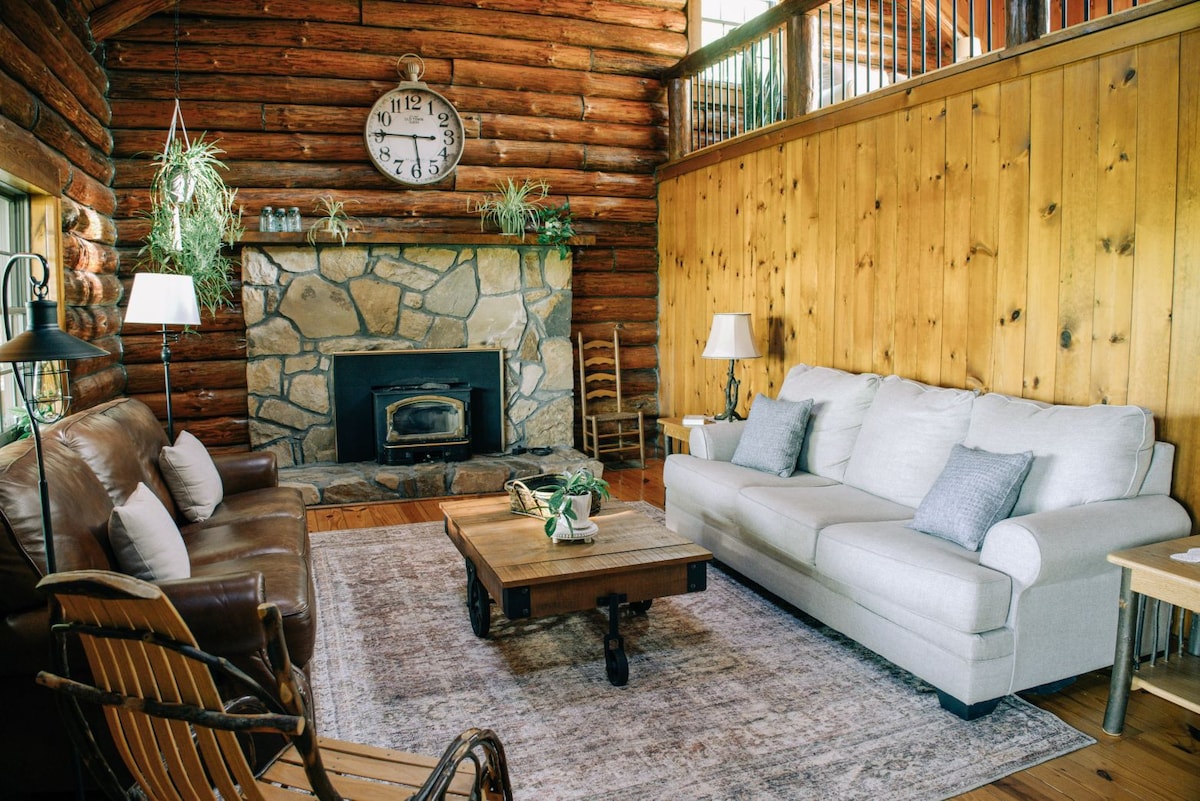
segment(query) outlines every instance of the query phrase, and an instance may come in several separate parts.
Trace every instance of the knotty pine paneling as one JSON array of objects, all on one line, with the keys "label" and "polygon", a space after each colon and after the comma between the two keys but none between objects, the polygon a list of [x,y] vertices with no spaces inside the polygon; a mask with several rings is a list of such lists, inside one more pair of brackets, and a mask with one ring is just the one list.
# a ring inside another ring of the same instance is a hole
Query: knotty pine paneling
[{"label": "knotty pine paneling", "polygon": [[[339,198],[370,231],[474,232],[480,223],[467,207],[505,179],[543,178],[550,184],[554,203],[570,201],[580,233],[595,236],[596,245],[575,249],[574,330],[607,339],[614,325],[623,325],[635,366],[625,385],[640,388],[630,400],[653,416],[657,408],[658,365],[654,350],[657,303],[655,168],[665,160],[665,92],[656,75],[686,53],[686,19],[682,0],[649,0],[546,4],[532,0],[385,2],[378,0],[300,0],[268,4],[221,0],[183,0],[180,6],[179,93],[188,131],[219,139],[228,165],[227,182],[237,189],[252,231],[262,205],[296,206],[309,217],[320,196]],[[160,13],[112,36],[104,45],[111,90],[117,228],[123,275],[130,275],[143,234],[152,166],[146,154],[161,148],[174,98],[174,13]],[[397,58],[410,52],[423,56],[426,82],[457,105],[467,131],[465,154],[452,178],[421,189],[404,188],[378,173],[369,163],[361,134],[370,105],[399,81]],[[219,445],[245,443],[245,418],[225,414],[228,403],[203,405],[205,386],[194,385],[184,426],[212,411],[225,419]],[[209,358],[220,361],[221,376],[229,371],[228,353],[176,354],[176,363]],[[139,332],[130,365],[156,361]],[[138,369],[137,391],[149,402],[160,403]],[[214,371],[194,370],[188,373],[196,383]],[[221,325],[221,340],[238,334]]]},{"label": "knotty pine paneling", "polygon": [[739,363],[744,408],[756,392],[775,394],[788,367],[799,362],[904,375],[928,382],[1068,403],[1135,403],[1154,411],[1159,437],[1177,445],[1174,492],[1194,513],[1200,509],[1200,396],[1195,391],[1200,349],[1200,6],[1193,2],[1084,36],[1062,34],[1011,59],[985,58],[977,67],[807,118],[663,168],[659,186],[660,219],[662,409],[676,415],[718,410],[726,364],[699,359],[714,311],[750,311],[765,358]]}]

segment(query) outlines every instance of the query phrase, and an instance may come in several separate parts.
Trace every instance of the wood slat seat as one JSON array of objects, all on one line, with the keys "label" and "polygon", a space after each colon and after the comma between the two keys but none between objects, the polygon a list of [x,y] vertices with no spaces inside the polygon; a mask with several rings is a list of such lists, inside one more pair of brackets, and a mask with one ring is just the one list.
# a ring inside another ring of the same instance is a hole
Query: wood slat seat
[{"label": "wood slat seat", "polygon": [[612,341],[596,340],[584,341],[582,333],[578,334],[578,349],[582,434],[585,453],[598,460],[605,454],[620,454],[637,450],[639,466],[645,467],[645,448],[644,419],[642,410],[628,410],[624,407],[621,379],[620,344],[618,330],[614,328]]},{"label": "wood slat seat", "polygon": [[[446,799],[513,799],[503,747],[493,731],[470,728],[454,740],[438,759],[376,747],[318,737],[288,656],[278,609],[269,603],[261,606],[267,654],[279,685],[278,700],[230,663],[202,651],[176,609],[157,586],[131,577],[102,570],[50,574],[38,584],[61,604],[63,622],[55,625],[58,673],[40,672],[37,682],[66,695],[65,714],[78,750],[104,792],[117,798],[178,799],[182,801],[292,801],[315,797],[321,801],[384,801]],[[137,786],[126,789],[95,746],[78,701],[101,703],[115,746]],[[251,768],[240,738],[257,732],[283,735],[289,743],[257,776]],[[81,641],[95,684],[73,680],[65,660],[67,638]],[[214,672],[241,686],[248,695],[228,705],[218,693]]]}]

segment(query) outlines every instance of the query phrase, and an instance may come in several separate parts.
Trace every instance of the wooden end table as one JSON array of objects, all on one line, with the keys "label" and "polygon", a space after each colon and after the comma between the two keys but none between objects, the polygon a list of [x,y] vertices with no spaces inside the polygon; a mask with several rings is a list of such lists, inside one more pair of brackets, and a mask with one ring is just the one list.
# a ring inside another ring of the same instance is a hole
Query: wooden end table
[{"label": "wooden end table", "polygon": [[[661,429],[664,438],[665,452],[669,455],[674,452],[676,447],[683,447],[682,452],[687,453],[691,430],[696,426],[684,425],[682,417],[659,417],[656,422]],[[704,425],[712,424],[712,420],[706,420]],[[682,443],[678,446],[674,446],[673,441]]]},{"label": "wooden end table", "polygon": [[607,678],[614,686],[623,686],[628,681],[628,663],[618,625],[620,604],[627,604],[635,613],[644,614],[655,598],[706,590],[707,566],[713,554],[622,503],[609,501],[592,519],[599,529],[591,543],[555,543],[545,535],[542,520],[512,513],[507,495],[442,502],[446,533],[465,559],[468,613],[474,634],[485,638],[490,630],[491,604],[497,602],[508,619],[533,618],[608,607],[610,627],[603,644]]},{"label": "wooden end table", "polygon": [[1195,656],[1197,628],[1193,619],[1190,651],[1133,670],[1139,658],[1137,646],[1139,595],[1159,600],[1200,613],[1200,564],[1175,561],[1169,556],[1200,546],[1200,535],[1152,544],[1109,554],[1107,560],[1122,567],[1119,621],[1115,656],[1103,726],[1104,732],[1114,735],[1122,734],[1129,695],[1132,689],[1141,688],[1200,714],[1200,657]]}]

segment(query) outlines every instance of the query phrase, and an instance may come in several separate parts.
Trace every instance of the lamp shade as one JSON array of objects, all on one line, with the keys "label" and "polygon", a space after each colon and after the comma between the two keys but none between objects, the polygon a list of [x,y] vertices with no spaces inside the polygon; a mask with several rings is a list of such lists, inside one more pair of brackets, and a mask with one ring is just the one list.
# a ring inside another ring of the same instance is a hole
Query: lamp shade
[{"label": "lamp shade", "polygon": [[201,322],[193,277],[186,275],[151,273],[140,273],[135,276],[124,321],[128,323],[137,323],[197,325]]},{"label": "lamp shade", "polygon": [[713,317],[712,325],[705,349],[702,354],[702,358],[715,359],[740,359],[757,358],[761,356],[755,343],[749,313],[715,313]]},{"label": "lamp shade", "polygon": [[31,362],[84,359],[108,355],[105,350],[61,330],[57,322],[57,302],[43,300],[32,300],[27,303],[28,313],[28,329],[0,346],[0,362]]}]

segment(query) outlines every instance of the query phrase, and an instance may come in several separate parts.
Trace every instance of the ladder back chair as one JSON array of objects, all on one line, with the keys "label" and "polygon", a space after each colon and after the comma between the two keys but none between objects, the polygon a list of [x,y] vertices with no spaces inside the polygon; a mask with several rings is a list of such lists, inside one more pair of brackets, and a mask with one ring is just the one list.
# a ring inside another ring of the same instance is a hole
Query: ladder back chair
[{"label": "ladder back chair", "polygon": [[[47,575],[38,586],[58,599],[62,620],[53,627],[56,640],[56,666],[64,675],[42,671],[37,682],[63,694],[67,721],[77,748],[103,790],[113,799],[149,799],[157,801],[278,801],[316,798],[320,801],[389,801],[401,799],[513,799],[503,747],[492,731],[471,728],[455,739],[438,759],[318,737],[296,682],[283,637],[280,611],[272,604],[260,606],[269,657],[283,704],[229,662],[200,650],[185,622],[159,587],[132,577],[104,571],[76,571]],[[99,752],[78,703],[81,699],[100,704],[117,750],[137,784],[126,790]],[[240,746],[238,737],[263,732],[282,734],[289,744],[256,776]],[[70,640],[81,642],[95,685],[72,680],[66,660]],[[249,705],[243,697],[228,708],[218,693],[214,672],[242,685],[259,702]],[[253,712],[227,710],[254,707]]]},{"label": "ladder back chair", "polygon": [[637,451],[640,466],[645,467],[644,419],[642,410],[625,410],[622,392],[620,346],[618,330],[614,327],[611,343],[603,340],[584,341],[582,332],[578,333],[578,350],[582,430],[585,452],[598,461],[603,454],[616,454]]}]

